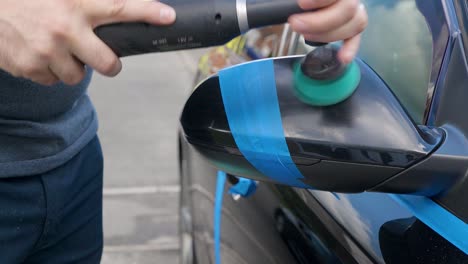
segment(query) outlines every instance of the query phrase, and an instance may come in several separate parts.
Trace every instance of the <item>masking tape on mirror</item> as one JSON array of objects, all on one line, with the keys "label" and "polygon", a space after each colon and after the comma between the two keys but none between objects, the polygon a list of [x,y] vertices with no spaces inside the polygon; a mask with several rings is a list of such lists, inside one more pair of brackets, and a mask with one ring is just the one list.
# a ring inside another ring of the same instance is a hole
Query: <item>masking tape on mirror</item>
[{"label": "masking tape on mirror", "polygon": [[302,182],[303,176],[298,169],[292,159],[285,138],[278,101],[274,70],[273,59],[267,59],[252,62],[224,69],[219,72],[220,88],[227,117],[232,135],[240,151],[244,156],[256,169],[276,182],[292,186],[304,188],[312,188]]}]

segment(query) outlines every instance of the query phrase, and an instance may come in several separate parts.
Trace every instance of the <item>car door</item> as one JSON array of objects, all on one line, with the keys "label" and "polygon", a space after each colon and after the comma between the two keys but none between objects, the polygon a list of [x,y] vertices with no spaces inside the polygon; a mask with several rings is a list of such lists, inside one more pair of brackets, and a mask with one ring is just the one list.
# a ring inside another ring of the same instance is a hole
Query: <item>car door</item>
[{"label": "car door", "polygon": [[[466,1],[412,1],[375,0],[363,2],[368,10],[370,24],[363,35],[359,57],[363,60],[385,81],[416,123],[437,126],[449,123],[462,129],[464,134],[468,136],[468,117],[458,114],[466,112],[466,104],[462,103],[460,98],[468,92],[466,69],[466,44],[462,38],[466,33]],[[448,229],[457,232],[457,228],[468,229],[466,211],[468,204],[466,197],[468,188],[465,183],[452,192],[432,199],[438,206],[446,208],[460,221],[460,225],[451,226],[447,229],[434,226],[433,220],[441,216],[436,211],[428,210],[422,213],[416,203],[401,201],[412,197],[376,193],[342,194],[308,190],[296,190],[300,193],[312,195],[320,204],[358,243],[374,261],[384,263],[468,263],[468,256],[455,246],[457,237],[447,234]],[[300,54],[311,48],[301,42],[296,52]]]},{"label": "car door", "polygon": [[[222,212],[221,245],[222,263],[467,263],[468,257],[456,242],[457,228],[466,228],[467,188],[461,185],[443,197],[436,197],[431,200],[440,208],[445,207],[452,216],[460,221],[446,229],[434,224],[433,220],[441,220],[436,211],[421,212],[416,204],[406,196],[372,193],[346,194],[300,189],[260,182],[256,193],[247,198],[233,198],[226,190],[236,183],[232,175],[226,187]],[[359,56],[385,81],[416,123],[439,126],[448,123],[455,125],[468,135],[468,119],[460,113],[466,113],[464,98],[468,98],[465,49],[463,38],[467,34],[463,30],[466,22],[464,1],[380,0],[364,1],[369,13],[369,27],[364,34]],[[213,213],[217,170],[209,164],[195,151],[182,141],[183,179],[188,179],[190,212],[195,260],[199,263],[213,263]],[[278,55],[303,54],[310,48],[286,27]],[[385,158],[376,156],[371,158],[380,159]]]}]

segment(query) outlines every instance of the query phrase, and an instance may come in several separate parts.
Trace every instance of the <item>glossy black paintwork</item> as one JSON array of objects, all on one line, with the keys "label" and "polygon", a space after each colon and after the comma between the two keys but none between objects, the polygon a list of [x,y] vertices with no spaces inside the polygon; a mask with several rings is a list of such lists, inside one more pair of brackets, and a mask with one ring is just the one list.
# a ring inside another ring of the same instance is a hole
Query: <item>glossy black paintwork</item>
[{"label": "glossy black paintwork", "polygon": [[[384,263],[373,256],[380,253],[369,254],[353,231],[363,227],[362,233],[371,225],[366,219],[350,214],[342,215],[345,225],[341,225],[337,218],[307,190],[265,183],[260,182],[256,193],[247,199],[234,200],[227,192],[231,184],[227,184],[223,203],[222,246],[223,263],[229,264],[242,263],[354,263]],[[389,220],[377,230],[376,234],[383,260],[389,264],[412,263],[467,263],[468,258],[454,246],[420,221],[411,218],[402,224],[399,219]],[[216,170],[196,151],[182,139],[181,156],[183,169],[181,175],[184,182],[181,192],[187,195],[187,202],[191,208],[195,249],[195,257],[199,263],[212,263],[212,219],[216,178]],[[390,219],[393,212],[382,209]],[[284,216],[284,222],[281,226],[279,214]],[[347,202],[334,198],[338,204]],[[380,199],[376,199],[371,203],[379,203]]]},{"label": "glossy black paintwork", "polygon": [[[380,246],[384,259],[387,264],[393,264],[410,263],[417,264],[460,263],[458,264],[468,263],[468,260],[465,254],[457,248],[448,243],[446,240],[423,223],[414,217],[398,219],[387,222],[380,227],[379,234]],[[426,253],[431,251],[431,255]]]},{"label": "glossy black paintwork", "polygon": [[[307,195],[307,201],[291,187],[263,183],[259,183],[257,191],[253,196],[246,199],[235,200],[228,194],[227,190],[230,186],[229,182],[226,187],[223,202],[222,231],[221,235],[222,243],[222,263],[228,264],[243,263],[270,263],[274,264],[313,263],[371,263],[370,259],[353,240],[352,236],[344,231],[319,204],[311,195]],[[186,195],[185,203],[190,208],[192,225],[191,233],[194,243],[194,256],[197,263],[213,263],[212,244],[214,194],[216,182],[216,169],[209,164],[205,158],[182,139],[181,144],[181,168],[182,186],[181,193]],[[280,211],[286,217],[284,226],[279,225],[279,217]]]},{"label": "glossy black paintwork", "polygon": [[[371,191],[394,193],[408,193],[430,197],[437,196],[442,197],[456,189],[466,180],[466,173],[468,170],[468,142],[464,134],[458,129],[452,126],[446,125],[441,128],[445,131],[444,143],[428,157],[424,160],[374,187]],[[460,218],[468,223],[468,217],[456,214]],[[460,209],[465,211],[465,207],[460,204]],[[460,199],[457,203],[463,203]]]},{"label": "glossy black paintwork", "polygon": [[441,135],[427,133],[418,128],[408,116],[395,97],[388,88],[381,80],[367,65],[358,61],[361,71],[361,81],[353,95],[342,103],[326,107],[313,107],[305,104],[298,100],[292,91],[294,83],[292,69],[297,62],[297,58],[293,59],[281,59],[275,60],[275,74],[283,127],[289,149],[295,156],[329,160],[397,167],[407,167],[423,158],[440,143]]},{"label": "glossy black paintwork", "polygon": [[[423,224],[412,217],[412,213],[395,203],[388,195],[376,193],[350,194],[338,194],[285,187],[270,184],[260,183],[259,190],[252,198],[235,201],[227,194],[224,196],[222,246],[223,264],[244,263],[297,263],[300,255],[314,254],[317,247],[308,247],[309,242],[304,240],[305,230],[312,230],[321,243],[344,263],[468,263],[468,256],[460,253],[451,243]],[[185,169],[181,175],[182,179],[189,179],[189,183],[183,184],[181,192],[187,194],[193,217],[193,233],[195,248],[195,258],[198,263],[213,263],[212,225],[213,201],[217,169],[213,167],[182,139],[181,163]],[[444,77],[448,69],[442,69],[429,117],[428,126],[442,126],[448,123],[453,124],[468,136],[468,111],[466,82],[458,80],[459,73],[466,73],[463,53],[457,53],[455,58],[459,60],[450,71],[448,78]],[[466,208],[468,186],[461,184],[446,196],[447,200],[436,198],[439,203],[455,208]],[[291,219],[297,219],[290,229],[280,232],[275,228],[277,223],[274,212],[279,208],[292,213]],[[431,31],[442,18],[444,29],[447,21],[441,16],[445,8],[439,7],[436,13],[423,13],[431,25]],[[442,61],[445,44],[441,33],[434,44],[434,60]],[[431,3],[441,7],[441,2],[451,2],[451,0],[435,1],[417,0],[418,6]],[[328,194],[330,203],[317,198],[318,194]],[[459,5],[466,5],[466,0],[454,0]],[[289,245],[294,245],[303,252],[294,251]],[[437,80],[438,68],[433,71],[436,77],[430,80]],[[451,37],[456,36],[456,30],[451,32]],[[466,42],[460,46],[467,49]],[[391,0],[389,5],[396,1]],[[467,28],[465,23],[462,28]]]}]

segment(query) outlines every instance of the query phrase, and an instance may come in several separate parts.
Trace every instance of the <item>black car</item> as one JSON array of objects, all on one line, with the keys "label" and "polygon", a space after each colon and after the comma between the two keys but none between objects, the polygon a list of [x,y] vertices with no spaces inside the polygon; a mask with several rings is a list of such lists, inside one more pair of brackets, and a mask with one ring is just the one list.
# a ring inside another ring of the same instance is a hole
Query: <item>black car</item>
[{"label": "black car", "polygon": [[[318,108],[306,108],[294,102],[281,109],[287,144],[295,165],[304,176],[303,183],[314,188],[302,188],[301,184],[282,182],[259,172],[247,159],[234,140],[219,88],[218,74],[210,77],[199,84],[187,101],[181,117],[181,128],[179,132],[181,196],[180,213],[183,263],[215,263],[215,214],[221,213],[221,263],[468,263],[468,102],[468,34],[468,1],[462,0],[365,0],[370,24],[364,33],[358,60],[363,77],[357,91],[346,101],[334,106]],[[272,60],[280,82],[287,82],[287,74],[281,75],[278,69],[299,60],[312,48],[286,26],[282,27],[273,56],[286,56]],[[247,185],[248,194],[224,192],[222,211],[215,212],[217,175],[225,172],[227,179],[225,191],[242,182]],[[336,127],[327,135],[324,128]],[[201,72],[197,82],[208,76]]]}]

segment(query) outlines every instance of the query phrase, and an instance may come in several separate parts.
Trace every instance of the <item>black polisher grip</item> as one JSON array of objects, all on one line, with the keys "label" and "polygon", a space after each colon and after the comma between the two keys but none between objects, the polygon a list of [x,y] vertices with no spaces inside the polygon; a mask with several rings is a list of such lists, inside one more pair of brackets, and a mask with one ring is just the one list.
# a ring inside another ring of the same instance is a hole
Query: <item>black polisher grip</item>
[{"label": "black polisher grip", "polygon": [[306,12],[300,8],[296,0],[247,0],[247,11],[248,23],[251,28],[255,28],[270,25],[285,23],[291,15],[299,13]]},{"label": "black polisher grip", "polygon": [[[140,54],[198,48],[221,45],[229,41],[240,34],[236,0],[160,0],[176,9],[177,17],[175,23],[169,26],[157,26],[144,23],[119,23],[101,26],[95,29],[96,35],[100,38],[120,57]],[[248,24],[250,28],[286,23],[288,18],[292,14],[304,12],[298,5],[296,0],[246,0]]]},{"label": "black polisher grip", "polygon": [[155,52],[161,52],[221,45],[240,34],[237,18],[236,5],[236,1],[232,0],[161,0],[176,9],[177,17],[175,23],[168,26],[157,26],[144,23],[119,23],[97,27],[95,30],[96,35],[100,38],[120,57]]}]

